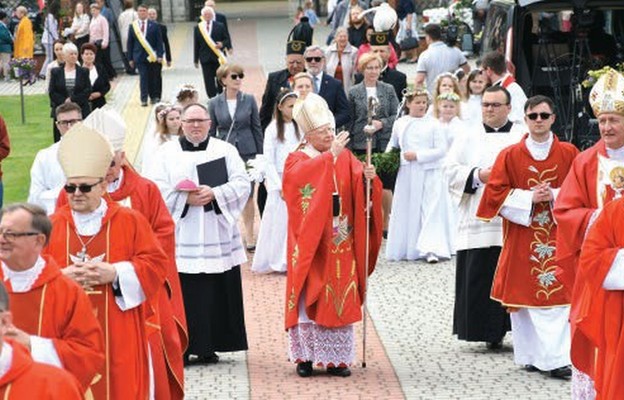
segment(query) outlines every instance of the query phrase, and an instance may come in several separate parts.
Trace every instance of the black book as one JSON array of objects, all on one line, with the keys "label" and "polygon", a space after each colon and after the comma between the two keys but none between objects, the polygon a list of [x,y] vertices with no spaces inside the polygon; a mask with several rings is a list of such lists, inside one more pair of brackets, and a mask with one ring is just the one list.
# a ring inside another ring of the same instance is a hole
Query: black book
[{"label": "black book", "polygon": [[[228,182],[228,175],[225,157],[222,157],[196,166],[198,175],[198,180],[200,185],[206,185],[214,188],[222,185]],[[211,203],[204,205],[204,211],[206,212],[214,209],[217,214],[221,214],[221,212],[216,201],[212,201]]]}]

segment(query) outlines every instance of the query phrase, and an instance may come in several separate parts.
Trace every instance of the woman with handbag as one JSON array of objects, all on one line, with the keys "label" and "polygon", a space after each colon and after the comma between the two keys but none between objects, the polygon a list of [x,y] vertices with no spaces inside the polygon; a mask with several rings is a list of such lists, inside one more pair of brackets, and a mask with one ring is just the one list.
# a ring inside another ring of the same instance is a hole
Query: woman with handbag
[{"label": "woman with handbag", "polygon": [[[242,66],[235,64],[223,64],[217,70],[216,76],[218,82],[224,87],[224,91],[210,100],[208,107],[211,120],[210,135],[230,143],[236,147],[242,159],[246,162],[257,155],[263,153],[263,137],[256,100],[251,94],[243,93],[241,89],[244,72]],[[252,193],[242,213],[243,221],[245,228],[245,239],[247,250],[251,252],[255,251],[254,224],[255,204]]]},{"label": "woman with handbag", "polygon": [[336,79],[340,80],[343,84],[345,92],[347,94],[353,83],[353,79],[356,67],[357,48],[349,44],[347,28],[343,27],[337,28],[333,43],[325,50],[326,61],[325,72]]}]

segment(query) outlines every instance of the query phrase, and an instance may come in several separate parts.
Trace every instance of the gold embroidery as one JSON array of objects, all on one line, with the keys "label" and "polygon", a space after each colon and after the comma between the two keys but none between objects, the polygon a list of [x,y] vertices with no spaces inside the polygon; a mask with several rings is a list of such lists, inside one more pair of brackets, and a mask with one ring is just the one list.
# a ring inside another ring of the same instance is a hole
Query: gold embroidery
[{"label": "gold embroidery", "polygon": [[295,268],[298,261],[299,252],[298,245],[295,245],[291,258],[291,262],[292,268]]},{"label": "gold embroidery", "polygon": [[353,291],[353,302],[357,301],[357,284],[353,279],[346,288],[341,297],[338,296],[329,282],[326,286],[326,302],[330,302],[329,297],[331,293],[331,295],[335,310],[338,317],[341,317],[344,310],[344,306],[346,302],[348,294]]},{"label": "gold embroidery", "polygon": [[316,190],[310,183],[307,184],[299,189],[301,196],[301,205],[302,213],[305,215],[308,211],[310,204],[310,199],[311,201],[313,195]]},{"label": "gold embroidery", "polygon": [[294,287],[292,287],[291,290],[291,292],[289,296],[288,304],[288,308],[289,312],[294,310],[296,306],[295,297]]},{"label": "gold embroidery", "polygon": [[340,259],[336,260],[336,277],[339,281],[341,276],[340,264]]}]

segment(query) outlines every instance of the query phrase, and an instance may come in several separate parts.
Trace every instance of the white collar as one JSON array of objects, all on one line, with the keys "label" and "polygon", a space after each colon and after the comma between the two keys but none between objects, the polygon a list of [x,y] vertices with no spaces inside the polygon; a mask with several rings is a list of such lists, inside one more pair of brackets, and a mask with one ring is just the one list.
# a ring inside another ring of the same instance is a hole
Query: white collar
[{"label": "white collar", "polygon": [[0,355],[0,378],[4,377],[4,376],[10,369],[12,365],[13,351],[12,346],[5,341],[3,341],[1,350]]},{"label": "white collar", "polygon": [[606,151],[609,158],[614,159],[620,161],[624,161],[624,146],[621,147],[617,149],[614,149],[606,148]]},{"label": "white collar", "polygon": [[527,148],[531,154],[534,159],[538,161],[542,161],[547,158],[554,139],[553,133],[549,131],[549,136],[547,140],[543,142],[537,142],[532,138],[530,134],[527,136],[526,143]]},{"label": "white collar", "polygon": [[106,202],[102,198],[100,204],[93,212],[84,214],[82,213],[77,213],[72,210],[72,215],[76,228],[77,233],[82,236],[92,236],[98,233],[101,228],[102,220],[108,209]]},{"label": "white collar", "polygon": [[121,186],[123,180],[124,174],[123,168],[120,168],[120,173],[118,178],[112,182],[108,184],[107,189],[108,193],[112,193],[118,190]]},{"label": "white collar", "polygon": [[314,158],[322,154],[322,153],[312,146],[311,144],[307,143],[302,150],[303,152],[312,158]]},{"label": "white collar", "polygon": [[3,261],[1,266],[3,271],[5,281],[10,280],[12,288],[15,293],[25,293],[31,290],[32,287],[45,267],[45,262],[41,256],[39,256],[34,265],[29,269],[21,271],[17,271],[10,269]]}]

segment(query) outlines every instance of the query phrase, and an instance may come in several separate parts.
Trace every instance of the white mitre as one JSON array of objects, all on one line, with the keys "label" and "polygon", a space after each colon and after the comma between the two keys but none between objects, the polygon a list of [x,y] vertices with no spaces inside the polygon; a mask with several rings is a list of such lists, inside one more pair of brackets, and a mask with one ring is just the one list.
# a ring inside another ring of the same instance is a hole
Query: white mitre
[{"label": "white mitre", "polygon": [[118,112],[109,107],[105,107],[93,110],[84,121],[84,125],[99,132],[109,141],[115,152],[122,151],[124,148],[127,127],[124,120]]}]

